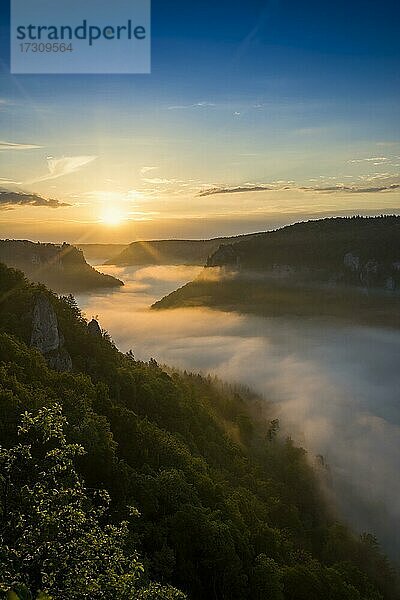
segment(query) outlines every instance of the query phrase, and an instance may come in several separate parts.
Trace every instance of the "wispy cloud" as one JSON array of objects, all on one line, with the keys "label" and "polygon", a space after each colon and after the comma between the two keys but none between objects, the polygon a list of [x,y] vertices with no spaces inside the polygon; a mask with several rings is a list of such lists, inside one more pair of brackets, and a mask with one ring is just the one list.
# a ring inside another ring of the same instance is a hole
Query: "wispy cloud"
[{"label": "wispy cloud", "polygon": [[20,143],[10,142],[4,141],[0,141],[0,151],[18,150],[22,150],[37,149],[42,147],[42,146],[34,144]]},{"label": "wispy cloud", "polygon": [[352,159],[347,162],[352,163],[360,163],[367,162],[378,163],[382,163],[387,161],[390,159],[387,157],[379,156],[377,157],[372,157],[356,159]]},{"label": "wispy cloud", "polygon": [[22,183],[20,182],[18,182],[9,178],[6,178],[0,177],[0,186],[18,186]]},{"label": "wispy cloud", "polygon": [[216,106],[215,103],[202,101],[202,102],[193,103],[191,104],[181,105],[177,105],[167,106],[168,110],[183,110],[187,109],[206,108],[211,108]]},{"label": "wispy cloud", "polygon": [[0,209],[7,210],[20,206],[30,206],[56,208],[63,206],[71,206],[68,204],[52,198],[47,199],[37,194],[31,193],[9,191],[7,190],[0,190]]},{"label": "wispy cloud", "polygon": [[53,157],[47,157],[48,173],[25,183],[32,184],[53,179],[70,174],[79,170],[94,161],[98,157],[89,155],[80,156],[64,157],[57,159]]},{"label": "wispy cloud", "polygon": [[398,167],[399,163],[400,157],[392,154],[391,156],[375,156],[360,158],[351,159],[347,161],[350,164],[359,164],[363,165],[367,167],[381,166],[387,168],[394,167]]},{"label": "wispy cloud", "polygon": [[292,132],[296,135],[303,136],[310,136],[325,133],[328,131],[328,127],[324,126],[316,126],[314,127],[305,127],[296,129]]},{"label": "wispy cloud", "polygon": [[272,185],[248,185],[232,187],[216,187],[203,190],[197,196],[210,196],[220,194],[242,193],[268,191],[273,191],[296,190],[306,192],[329,193],[343,192],[348,193],[371,193],[395,191],[400,189],[400,184],[396,183],[371,186],[369,187],[353,185],[352,186],[346,185],[324,186],[326,187],[314,186]]},{"label": "wispy cloud", "polygon": [[184,183],[180,181],[175,179],[161,178],[145,178],[142,180],[146,183],[148,183],[156,185],[170,185],[178,183]]},{"label": "wispy cloud", "polygon": [[246,152],[248,153],[240,153],[239,156],[242,157],[253,158],[261,155],[259,154],[261,153],[250,152]]},{"label": "wispy cloud", "polygon": [[399,146],[399,142],[389,141],[381,141],[376,143],[376,145],[380,147],[394,147]]},{"label": "wispy cloud", "polygon": [[226,194],[246,192],[267,191],[272,191],[277,188],[265,185],[254,185],[252,186],[247,186],[225,187],[219,187],[210,188],[202,191],[197,195],[202,196],[208,196],[220,194]]},{"label": "wispy cloud", "polygon": [[15,101],[12,100],[7,98],[1,97],[0,98],[0,111],[4,111],[10,109],[8,108],[13,107],[16,105]]},{"label": "wispy cloud", "polygon": [[158,169],[160,167],[154,166],[143,166],[140,171],[141,174],[143,175],[147,173]]},{"label": "wispy cloud", "polygon": [[[331,193],[336,192],[359,193],[371,193],[391,191],[395,191],[400,189],[400,184],[390,184],[388,185],[374,186],[370,187],[352,186],[339,185],[321,188],[311,188],[311,192],[312,191]],[[308,191],[310,188],[299,188]]]}]

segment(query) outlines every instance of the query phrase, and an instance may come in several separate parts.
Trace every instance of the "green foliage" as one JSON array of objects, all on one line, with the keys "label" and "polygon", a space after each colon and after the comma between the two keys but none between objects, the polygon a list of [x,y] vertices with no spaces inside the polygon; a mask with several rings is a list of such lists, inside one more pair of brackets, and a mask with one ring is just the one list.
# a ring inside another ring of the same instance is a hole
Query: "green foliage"
[{"label": "green foliage", "polygon": [[6,596],[8,600],[53,600],[50,596],[40,591],[34,598],[29,589],[24,585],[15,585],[14,589],[8,591]]},{"label": "green foliage", "polygon": [[252,600],[263,600],[267,598],[270,600],[284,600],[283,589],[283,585],[281,579],[281,575],[278,564],[273,559],[269,558],[263,553],[256,558],[254,567],[250,577],[251,595]]},{"label": "green foliage", "polygon": [[[397,598],[393,571],[373,540],[354,536],[346,527],[337,524],[330,515],[305,452],[283,437],[268,405],[245,388],[232,388],[214,379],[160,368],[155,361],[144,363],[119,353],[107,336],[91,337],[73,297],[59,298],[46,291],[57,315],[74,368],[73,373],[54,373],[37,351],[29,348],[29,306],[38,290],[15,272],[3,269],[0,273],[0,440],[10,468],[19,471],[8,490],[12,492],[13,527],[2,532],[5,542],[13,551],[7,561],[10,574],[4,589],[19,582],[35,592],[42,590],[56,597],[75,597],[55,595],[50,586],[80,585],[80,597],[85,597],[82,576],[91,582],[90,597],[116,597],[111,586],[144,585],[132,598],[176,600],[182,596],[168,585],[184,590],[192,600],[251,600],[259,598],[294,599],[318,597],[372,600]],[[67,419],[63,431],[46,428],[48,441],[38,434],[39,416],[44,427],[45,416],[60,421],[59,405]],[[142,517],[126,525],[128,506],[137,506]],[[29,410],[25,433],[18,434],[19,414]],[[66,551],[70,557],[73,579],[63,567]],[[149,579],[161,584],[146,584],[139,566],[143,563]],[[110,497],[91,493],[92,489],[106,489]],[[136,548],[140,549],[143,560],[137,559]],[[59,533],[68,543],[60,543]]]},{"label": "green foliage", "polygon": [[8,593],[8,599],[45,599],[112,598],[129,599],[141,596],[159,600],[166,598],[185,598],[173,589],[154,586],[146,589],[142,582],[144,569],[136,553],[126,554],[125,550],[128,534],[128,521],[115,525],[101,525],[109,503],[108,492],[99,492],[91,497],[74,467],[74,459],[85,452],[81,445],[68,443],[64,433],[66,421],[58,404],[40,409],[36,415],[25,412],[18,430],[21,441],[8,449],[0,448],[1,515],[2,519],[1,538],[0,590]]}]

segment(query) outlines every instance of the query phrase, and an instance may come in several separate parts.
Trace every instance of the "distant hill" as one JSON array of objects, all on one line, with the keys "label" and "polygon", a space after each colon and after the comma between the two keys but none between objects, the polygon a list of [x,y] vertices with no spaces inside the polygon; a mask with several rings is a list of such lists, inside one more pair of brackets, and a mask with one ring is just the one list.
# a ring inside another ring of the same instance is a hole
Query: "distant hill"
[{"label": "distant hill", "polygon": [[204,272],[195,280],[156,303],[153,308],[172,308],[186,306],[206,306],[270,316],[294,315],[301,316],[333,316],[370,323],[400,326],[400,216],[367,218],[363,217],[326,219],[295,224],[276,231],[259,234],[235,244],[221,246],[215,253],[208,258]]},{"label": "distant hill", "polygon": [[77,248],[83,251],[86,260],[94,264],[103,264],[107,261],[112,259],[120,254],[127,246],[127,244],[74,244]]},{"label": "distant hill", "polygon": [[133,242],[118,255],[107,261],[107,264],[123,266],[138,265],[182,264],[187,265],[204,265],[210,255],[211,255],[221,246],[249,239],[258,234],[249,234],[240,236],[215,238],[208,240],[161,240],[139,241]]},{"label": "distant hill", "polygon": [[122,286],[123,282],[111,276],[100,273],[93,268],[87,263],[81,250],[65,243],[61,245],[42,243],[35,243],[25,240],[0,240],[0,261],[10,267],[17,268],[24,272],[27,277],[33,281],[43,283],[59,292],[69,293],[97,288],[115,287]]}]

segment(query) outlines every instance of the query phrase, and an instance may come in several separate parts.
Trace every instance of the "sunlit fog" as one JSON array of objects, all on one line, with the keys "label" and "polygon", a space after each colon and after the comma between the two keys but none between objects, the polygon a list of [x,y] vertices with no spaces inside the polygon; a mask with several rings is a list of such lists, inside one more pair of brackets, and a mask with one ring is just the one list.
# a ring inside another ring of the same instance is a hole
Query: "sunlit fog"
[{"label": "sunlit fog", "polygon": [[322,454],[328,463],[333,482],[335,501],[346,518],[360,530],[375,531],[391,555],[399,555],[400,509],[397,500],[400,494],[398,467],[400,463],[400,414],[398,400],[400,373],[397,367],[400,345],[399,333],[388,330],[339,325],[335,322],[288,319],[265,319],[205,309],[178,309],[165,312],[148,309],[154,301],[195,277],[200,271],[198,267],[155,266],[137,269],[133,268],[99,267],[103,271],[123,279],[126,286],[116,291],[78,296],[77,300],[87,317],[98,316],[101,326],[108,331],[119,348],[124,351],[132,350],[137,358],[147,360],[153,356],[158,362],[217,375],[225,380],[247,384],[275,404],[284,429],[291,434],[314,455]]}]

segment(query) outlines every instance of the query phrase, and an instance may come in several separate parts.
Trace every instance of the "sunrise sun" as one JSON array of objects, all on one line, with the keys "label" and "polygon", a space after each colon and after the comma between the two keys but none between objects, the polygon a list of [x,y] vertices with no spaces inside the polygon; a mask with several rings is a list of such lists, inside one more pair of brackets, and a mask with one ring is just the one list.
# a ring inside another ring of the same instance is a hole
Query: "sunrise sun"
[{"label": "sunrise sun", "polygon": [[108,207],[104,209],[101,215],[100,220],[103,224],[111,226],[116,226],[122,223],[126,218],[126,214],[122,210],[117,207],[111,206],[113,207]]}]

